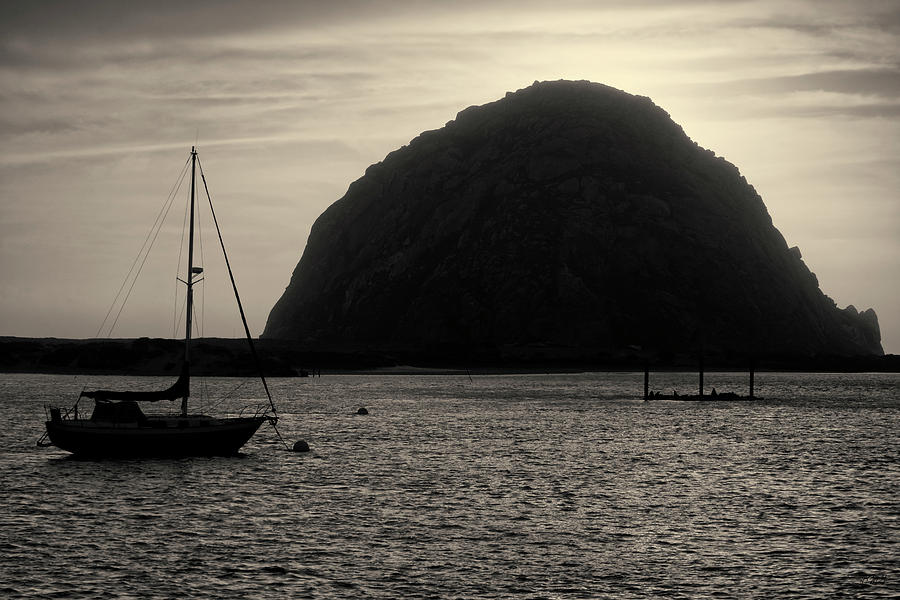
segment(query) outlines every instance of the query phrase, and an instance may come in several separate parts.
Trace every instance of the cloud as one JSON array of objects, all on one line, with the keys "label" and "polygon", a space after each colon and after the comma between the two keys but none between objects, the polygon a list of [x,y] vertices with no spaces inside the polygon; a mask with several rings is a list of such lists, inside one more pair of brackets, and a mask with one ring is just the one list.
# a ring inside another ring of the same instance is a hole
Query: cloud
[{"label": "cloud", "polygon": [[844,105],[826,105],[783,108],[776,112],[780,114],[806,118],[839,117],[847,117],[855,119],[869,119],[873,118],[886,119],[895,119],[900,118],[900,103],[876,103],[872,104]]},{"label": "cloud", "polygon": [[744,80],[732,85],[733,89],[748,92],[760,90],[775,92],[819,91],[866,96],[875,96],[883,98],[900,98],[900,66],[892,68],[878,68],[827,70],[805,74]]},{"label": "cloud", "polygon": [[[312,221],[373,163],[425,130],[438,128],[466,106],[490,102],[537,79],[589,79],[653,98],[699,142],[733,159],[760,188],[793,243],[840,232],[816,230],[803,215],[827,190],[858,190],[857,212],[816,205],[824,223],[846,222],[848,232],[874,231],[882,248],[887,224],[896,223],[896,213],[870,203],[894,197],[897,181],[883,175],[895,167],[900,76],[898,3],[752,0],[731,2],[656,0],[629,2],[586,0],[557,2],[387,0],[234,2],[33,1],[0,3],[0,207],[7,226],[0,266],[8,283],[46,296],[47,273],[84,273],[92,289],[116,289],[106,278],[122,274],[109,256],[91,249],[104,229],[111,239],[102,243],[127,251],[137,210],[153,204],[168,175],[197,137],[223,203],[222,217],[236,224],[228,236],[243,245],[234,255],[250,259],[256,320],[261,324],[295,264]],[[60,236],[79,236],[87,247],[59,253],[41,244]],[[859,170],[837,170],[848,155],[859,161]],[[820,244],[819,262],[829,262],[827,244]]]},{"label": "cloud", "polygon": [[900,67],[873,67],[854,69],[830,69],[799,74],[767,76],[680,85],[681,93],[705,97],[723,113],[732,117],[739,114],[750,116],[786,116],[802,118],[848,117],[858,119],[895,119],[900,116]]},{"label": "cloud", "polygon": [[259,2],[224,2],[217,0],[195,0],[191,2],[176,0],[157,0],[151,3],[138,2],[134,3],[115,0],[31,0],[27,2],[8,2],[0,5],[0,21],[7,33],[19,38],[52,38],[64,41],[86,39],[116,41],[149,37],[156,39],[177,38],[193,38],[270,28],[289,23],[314,27],[355,14],[363,15],[379,4],[356,0],[345,0],[333,3],[316,1],[266,0]]}]

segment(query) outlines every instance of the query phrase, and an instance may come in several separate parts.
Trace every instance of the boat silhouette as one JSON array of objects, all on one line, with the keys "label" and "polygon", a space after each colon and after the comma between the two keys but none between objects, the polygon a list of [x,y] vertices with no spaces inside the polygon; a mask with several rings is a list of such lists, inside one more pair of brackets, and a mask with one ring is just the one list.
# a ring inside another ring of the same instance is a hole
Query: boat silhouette
[{"label": "boat silhouette", "polygon": [[[191,393],[191,344],[194,285],[202,280],[203,268],[194,264],[194,238],[198,156],[195,147],[191,147],[190,222],[186,278],[180,281],[187,287],[184,356],[179,377],[169,388],[156,391],[83,390],[72,408],[48,406],[50,419],[45,422],[46,432],[38,443],[42,446],[55,446],[79,456],[114,458],[127,457],[173,457],[235,455],[264,422],[277,423],[277,412],[262,371],[245,316],[201,166],[200,173],[243,324],[250,351],[268,399],[268,404],[260,406],[250,415],[216,417],[188,412]],[[174,401],[181,399],[181,413],[170,415],[147,415],[141,410],[140,402]],[[83,397],[94,400],[94,408],[86,419],[79,415],[79,403]]]}]

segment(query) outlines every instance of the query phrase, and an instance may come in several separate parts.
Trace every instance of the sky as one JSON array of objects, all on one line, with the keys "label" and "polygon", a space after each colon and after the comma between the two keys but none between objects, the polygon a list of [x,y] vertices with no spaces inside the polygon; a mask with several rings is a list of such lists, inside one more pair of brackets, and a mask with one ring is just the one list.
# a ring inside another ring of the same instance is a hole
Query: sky
[{"label": "sky", "polygon": [[[0,335],[61,338],[179,336],[178,316],[184,293],[176,279],[185,208],[172,207],[147,262],[134,261],[196,144],[253,334],[258,335],[299,260],[313,221],[373,164],[426,130],[439,129],[465,107],[491,102],[539,80],[586,79],[648,97],[667,111],[693,140],[735,164],[759,193],[789,246],[797,246],[823,289],[838,305],[877,310],[885,352],[900,352],[900,1],[758,0],[515,1],[419,0],[155,2],[7,0],[0,11]],[[214,261],[215,231],[200,220],[206,281],[198,289],[197,307],[202,336],[238,337],[242,330],[227,283],[217,283],[223,267]],[[126,275],[135,263],[142,273],[133,289]],[[113,302],[123,285],[129,299],[122,310]]]}]

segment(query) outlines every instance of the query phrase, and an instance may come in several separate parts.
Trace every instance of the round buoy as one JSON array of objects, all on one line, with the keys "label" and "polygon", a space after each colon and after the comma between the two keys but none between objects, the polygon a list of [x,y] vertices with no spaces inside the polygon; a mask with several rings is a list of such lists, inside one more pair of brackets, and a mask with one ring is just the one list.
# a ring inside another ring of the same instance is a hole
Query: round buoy
[{"label": "round buoy", "polygon": [[358,415],[366,415],[368,414],[368,410],[364,407],[360,407],[357,412]]},{"label": "round buoy", "polygon": [[298,440],[293,447],[293,451],[298,452],[308,452],[310,449],[308,443],[303,440]]}]

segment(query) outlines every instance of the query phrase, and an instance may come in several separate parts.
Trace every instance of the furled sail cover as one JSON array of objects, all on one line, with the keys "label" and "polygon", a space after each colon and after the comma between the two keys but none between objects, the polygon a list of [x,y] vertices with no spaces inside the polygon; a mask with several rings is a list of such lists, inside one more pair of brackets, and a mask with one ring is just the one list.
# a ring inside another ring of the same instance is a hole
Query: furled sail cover
[{"label": "furled sail cover", "polygon": [[80,396],[89,398],[100,401],[146,401],[173,400],[189,396],[190,391],[188,363],[185,363],[179,377],[175,383],[167,389],[159,391],[119,391],[107,390],[85,391],[81,392]]},{"label": "furled sail cover", "polygon": [[127,401],[123,402],[97,402],[91,416],[91,421],[101,421],[117,423],[137,423],[142,424],[146,423],[147,419],[137,403],[132,401]]}]

